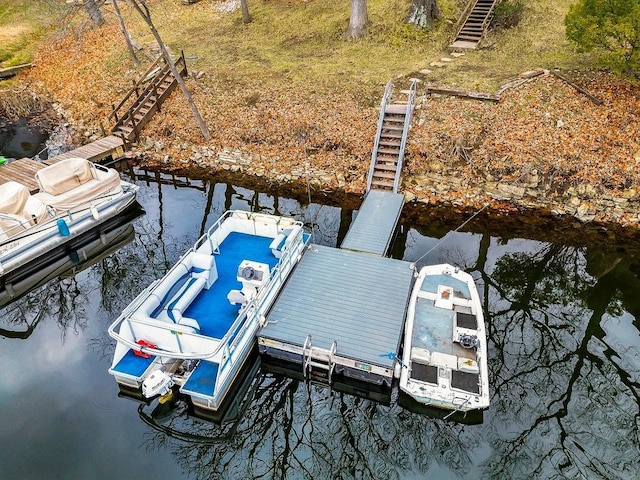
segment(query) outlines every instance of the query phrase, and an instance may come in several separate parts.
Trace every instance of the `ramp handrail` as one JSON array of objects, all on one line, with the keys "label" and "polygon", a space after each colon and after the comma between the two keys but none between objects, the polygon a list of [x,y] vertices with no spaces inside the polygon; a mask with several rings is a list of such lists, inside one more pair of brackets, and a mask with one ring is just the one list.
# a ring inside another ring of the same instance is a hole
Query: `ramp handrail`
[{"label": "ramp handrail", "polygon": [[407,109],[405,113],[405,119],[400,148],[394,181],[393,193],[397,193],[400,181],[400,175],[402,168],[404,153],[406,146],[408,134],[413,113],[416,94],[417,83],[414,79],[410,87],[407,102]]},{"label": "ramp handrail", "polygon": [[393,89],[393,83],[390,79],[386,84],[381,102],[380,111],[376,135],[371,158],[371,162],[368,177],[366,192],[369,191],[372,183],[376,160],[377,160],[377,155],[385,114],[386,106],[391,97]]}]

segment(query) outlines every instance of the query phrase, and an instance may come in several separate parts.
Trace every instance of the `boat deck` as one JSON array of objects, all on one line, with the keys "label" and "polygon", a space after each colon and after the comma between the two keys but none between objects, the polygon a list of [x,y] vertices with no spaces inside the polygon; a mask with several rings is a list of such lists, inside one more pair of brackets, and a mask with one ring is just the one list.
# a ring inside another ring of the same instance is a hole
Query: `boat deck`
[{"label": "boat deck", "polygon": [[[431,352],[432,358],[434,354],[445,354],[464,359],[476,360],[475,350],[466,348],[453,340],[454,334],[454,324],[463,328],[477,329],[477,321],[475,316],[459,307],[455,310],[436,306],[433,298],[418,297],[416,302],[414,322],[411,341],[412,348],[422,349]],[[439,285],[445,285],[453,288],[455,297],[467,299],[471,298],[468,284],[449,275],[435,275],[425,278],[420,291],[437,295]],[[479,393],[479,374],[470,373],[457,370],[457,366],[451,372],[451,386],[457,388],[472,392]],[[411,374],[413,378],[429,383],[438,384],[438,366],[413,362]]]},{"label": "boat deck", "polygon": [[335,340],[337,348],[334,356],[335,372],[374,383],[391,382],[396,353],[401,342],[407,303],[413,281],[414,270],[409,262],[316,245],[312,245],[303,256],[268,315],[266,325],[258,331],[258,342],[261,354],[300,364],[303,362],[305,341],[310,335],[312,347],[328,351]]},{"label": "boat deck", "polygon": [[386,254],[391,243],[404,202],[404,195],[378,190],[370,190],[367,194],[358,214],[339,248],[382,256]]},{"label": "boat deck", "polygon": [[[231,232],[219,246],[219,254],[215,255],[218,278],[214,284],[208,290],[203,288],[185,311],[185,316],[195,319],[200,327],[200,334],[215,339],[221,339],[227,332],[237,317],[239,308],[228,301],[227,296],[228,292],[233,289],[239,289],[243,286],[237,279],[237,273],[238,267],[243,260],[250,260],[262,263],[268,264],[271,269],[277,264],[278,260],[273,254],[269,246],[273,239],[269,237],[263,237],[235,232]],[[147,359],[136,355],[130,350],[112,370],[119,373],[136,377],[141,377],[155,357]],[[211,388],[199,377],[211,374],[211,369],[201,364],[208,364],[215,365],[216,371],[218,366],[210,362],[201,362],[197,369],[199,375],[192,375],[194,381],[186,382],[190,390],[200,393],[207,393]],[[215,376],[211,379],[215,383]]]},{"label": "boat deck", "polygon": [[[268,264],[270,269],[274,268],[278,261],[269,247],[272,238],[234,232],[229,234],[219,247],[220,255],[215,255],[216,265],[219,277],[209,290],[203,289],[185,311],[185,316],[197,320],[200,327],[200,334],[212,338],[221,339],[227,332],[237,317],[239,307],[230,303],[226,297],[230,290],[242,288],[242,284],[237,279],[237,273],[238,267],[243,260],[248,260]],[[210,314],[215,311],[215,315]]]}]

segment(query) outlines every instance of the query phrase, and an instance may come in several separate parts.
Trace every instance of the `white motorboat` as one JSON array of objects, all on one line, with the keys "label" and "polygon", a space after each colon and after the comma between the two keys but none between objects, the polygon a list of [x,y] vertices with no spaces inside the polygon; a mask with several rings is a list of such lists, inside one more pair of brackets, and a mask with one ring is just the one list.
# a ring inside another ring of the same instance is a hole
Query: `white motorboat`
[{"label": "white motorboat", "polygon": [[39,191],[32,195],[28,187],[13,180],[0,185],[0,279],[38,259],[55,249],[119,214],[134,202],[138,187],[122,180],[116,170],[98,165],[81,158],[70,158],[40,169],[35,175]]},{"label": "white motorboat", "polygon": [[419,403],[445,409],[463,412],[488,408],[490,402],[488,381],[486,329],[480,300],[473,278],[466,272],[447,264],[424,266],[418,274],[409,303],[404,338],[399,388]]},{"label": "white motorboat", "polygon": [[266,313],[303,253],[310,236],[303,232],[303,223],[284,217],[239,211],[225,213],[180,259],[162,278],[151,283],[122,313],[109,328],[109,335],[117,341],[110,373],[114,376],[123,393],[150,399],[158,395],[169,395],[174,384],[199,412],[213,412],[218,410],[255,345],[255,332],[264,321]]}]

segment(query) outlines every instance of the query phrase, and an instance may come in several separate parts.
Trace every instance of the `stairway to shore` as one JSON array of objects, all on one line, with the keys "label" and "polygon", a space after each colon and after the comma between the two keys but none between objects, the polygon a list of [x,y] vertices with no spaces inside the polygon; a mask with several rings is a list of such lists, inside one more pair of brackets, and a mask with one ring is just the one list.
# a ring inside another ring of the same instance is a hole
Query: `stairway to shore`
[{"label": "stairway to shore", "polygon": [[[162,104],[175,89],[178,84],[168,65],[161,55],[141,78],[142,79],[135,83],[118,105],[114,107],[108,119],[116,122],[111,130],[113,135],[120,137],[127,143],[137,140],[141,130],[151,119],[155,113],[159,112]],[[183,77],[188,73],[183,52],[174,64],[179,74]]]},{"label": "stairway to shore", "polygon": [[470,3],[461,17],[464,19],[454,41],[449,47],[456,48],[475,49],[484,35],[492,16],[497,0],[475,0]]},{"label": "stairway to shore", "polygon": [[392,103],[393,82],[389,81],[386,86],[382,100],[377,132],[374,145],[368,178],[367,191],[371,189],[386,190],[397,193],[400,181],[400,177],[408,133],[413,112],[416,90],[416,81],[412,83],[410,89],[406,92],[406,100]]}]

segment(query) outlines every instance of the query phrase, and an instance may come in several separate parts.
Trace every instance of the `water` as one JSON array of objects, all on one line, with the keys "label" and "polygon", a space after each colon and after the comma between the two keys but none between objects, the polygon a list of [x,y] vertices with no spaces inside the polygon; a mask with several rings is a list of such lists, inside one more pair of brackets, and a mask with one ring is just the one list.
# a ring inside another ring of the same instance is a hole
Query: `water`
[{"label": "water", "polygon": [[26,118],[21,118],[13,123],[3,122],[0,118],[0,155],[10,158],[17,159],[27,157],[34,157],[44,150],[45,142],[48,137],[48,123],[41,121],[32,121]]},{"label": "water", "polygon": [[151,279],[161,275],[225,209],[238,208],[292,215],[313,227],[314,242],[334,247],[346,232],[353,215],[352,209],[276,197],[237,186],[189,181],[173,186],[169,177],[160,176],[150,181],[136,180],[141,187],[139,199],[147,214],[134,220],[135,237],[108,257],[68,278],[53,281],[0,310],[0,412],[0,479],[226,478],[401,479],[444,478],[636,478],[640,467],[640,262],[633,250],[608,250],[598,244],[576,247],[545,240],[545,232],[535,232],[535,241],[496,229],[477,233],[450,232],[440,244],[449,227],[440,224],[414,225],[404,219],[393,255],[419,264],[449,262],[462,266],[474,275],[488,316],[491,407],[480,419],[452,422],[400,406],[395,390],[388,405],[259,371],[237,416],[220,425],[196,421],[177,411],[169,415],[118,396],[116,383],[107,372],[114,345],[106,333],[108,325]]}]

